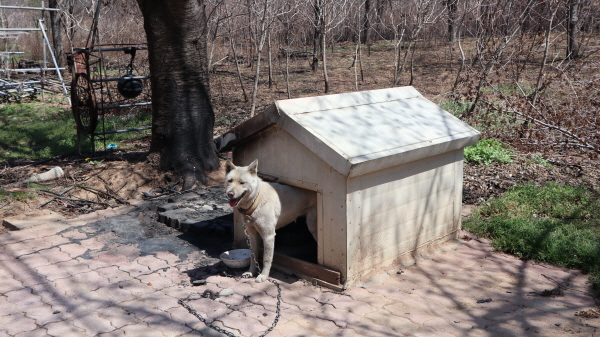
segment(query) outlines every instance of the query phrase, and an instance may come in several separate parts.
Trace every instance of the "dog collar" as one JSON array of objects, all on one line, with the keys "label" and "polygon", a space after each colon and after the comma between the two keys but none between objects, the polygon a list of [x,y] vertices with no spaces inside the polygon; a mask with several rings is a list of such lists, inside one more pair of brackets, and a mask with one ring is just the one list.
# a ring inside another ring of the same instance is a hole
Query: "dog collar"
[{"label": "dog collar", "polygon": [[255,199],[253,201],[250,207],[246,209],[244,209],[238,206],[237,208],[238,210],[244,217],[249,218],[252,214],[257,208],[259,203],[260,197],[260,189]]}]

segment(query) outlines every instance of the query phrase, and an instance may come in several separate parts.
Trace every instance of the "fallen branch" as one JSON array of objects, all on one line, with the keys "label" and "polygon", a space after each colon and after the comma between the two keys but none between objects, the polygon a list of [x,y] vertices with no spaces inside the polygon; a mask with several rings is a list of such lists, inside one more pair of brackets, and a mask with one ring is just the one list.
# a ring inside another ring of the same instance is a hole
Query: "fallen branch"
[{"label": "fallen branch", "polygon": [[110,204],[109,203],[93,201],[91,200],[79,198],[71,198],[63,196],[60,194],[53,192],[45,190],[38,190],[41,192],[47,193],[55,195],[55,198],[57,198],[69,201],[78,202],[85,202],[102,205],[113,208],[118,206]]},{"label": "fallen branch", "polygon": [[[38,208],[39,208],[43,207],[56,199],[56,197],[53,197],[53,198],[49,200],[38,206]],[[76,186],[71,186],[64,191],[58,194],[63,195],[67,192],[73,189]]]},{"label": "fallen branch", "polygon": [[77,184],[76,186],[85,190],[89,191],[93,193],[99,194],[103,194],[108,197],[114,199],[123,204],[129,205],[129,202],[120,198],[120,197],[114,195],[105,191],[100,190],[86,186]]}]

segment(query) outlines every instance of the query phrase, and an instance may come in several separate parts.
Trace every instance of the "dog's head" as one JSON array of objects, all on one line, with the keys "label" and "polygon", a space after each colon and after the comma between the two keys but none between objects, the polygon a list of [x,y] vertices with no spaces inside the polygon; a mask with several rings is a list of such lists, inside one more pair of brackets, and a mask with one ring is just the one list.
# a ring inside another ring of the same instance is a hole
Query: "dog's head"
[{"label": "dog's head", "polygon": [[257,193],[259,182],[259,178],[257,174],[257,169],[258,161],[254,160],[251,164],[245,167],[240,167],[236,166],[231,162],[227,160],[226,169],[226,179],[225,183],[226,189],[226,193],[229,199],[229,205],[232,207],[236,207],[240,201],[253,196]]}]

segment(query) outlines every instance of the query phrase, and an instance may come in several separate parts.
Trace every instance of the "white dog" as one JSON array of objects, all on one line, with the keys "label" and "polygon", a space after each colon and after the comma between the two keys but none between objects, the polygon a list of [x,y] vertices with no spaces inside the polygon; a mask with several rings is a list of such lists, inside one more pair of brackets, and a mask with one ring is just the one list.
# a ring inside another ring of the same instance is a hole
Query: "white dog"
[{"label": "white dog", "polygon": [[[236,208],[244,216],[253,255],[258,258],[259,234],[262,239],[264,248],[262,272],[256,278],[256,282],[262,282],[268,278],[273,258],[274,250],[276,229],[284,226],[294,221],[301,215],[306,215],[306,222],[311,233],[317,240],[317,218],[316,197],[315,193],[307,190],[277,183],[268,183],[259,178],[257,174],[258,161],[254,160],[248,167],[238,167],[227,161],[226,190],[230,206]],[[253,276],[257,269],[256,262],[252,257],[250,269],[243,276]]]}]

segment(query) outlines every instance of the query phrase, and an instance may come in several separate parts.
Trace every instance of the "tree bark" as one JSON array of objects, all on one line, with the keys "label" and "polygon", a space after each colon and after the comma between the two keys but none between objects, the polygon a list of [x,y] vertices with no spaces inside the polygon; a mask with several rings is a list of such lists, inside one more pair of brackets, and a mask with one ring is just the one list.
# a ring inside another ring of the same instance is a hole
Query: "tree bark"
[{"label": "tree bark", "polygon": [[314,23],[315,28],[313,38],[313,58],[311,64],[311,68],[313,72],[317,70],[318,66],[319,58],[320,53],[321,55],[321,37],[324,32],[322,30],[323,26],[323,22],[324,0],[315,0],[314,5],[315,20]]},{"label": "tree bark", "polygon": [[[56,58],[57,65],[60,67],[64,66],[65,62],[63,51],[63,47],[61,30],[60,23],[60,12],[50,11],[50,22],[52,38],[53,47]],[[49,8],[58,8],[58,0],[49,0],[48,4]]]},{"label": "tree bark", "polygon": [[448,38],[451,45],[455,45],[457,38],[457,29],[456,25],[457,17],[458,0],[446,0],[445,2],[448,13],[448,32],[449,36]]},{"label": "tree bark", "polygon": [[568,36],[566,56],[570,59],[574,59],[579,56],[578,43],[579,22],[578,21],[580,0],[569,0],[568,4],[569,8],[568,19]]},{"label": "tree bark", "polygon": [[359,36],[359,40],[360,38],[362,44],[366,45],[370,44],[370,28],[371,24],[370,20],[371,4],[371,0],[364,0],[364,11],[363,24],[362,31],[363,33]]},{"label": "tree bark", "polygon": [[198,180],[206,184],[206,172],[215,170],[220,166],[212,138],[214,123],[214,114],[210,100],[209,81],[207,58],[207,25],[203,1],[178,0],[172,1],[146,0],[137,0],[143,16],[148,45],[150,70],[152,78],[152,132],[150,152],[159,154],[161,169],[173,172],[183,178],[183,189],[190,189]]}]

